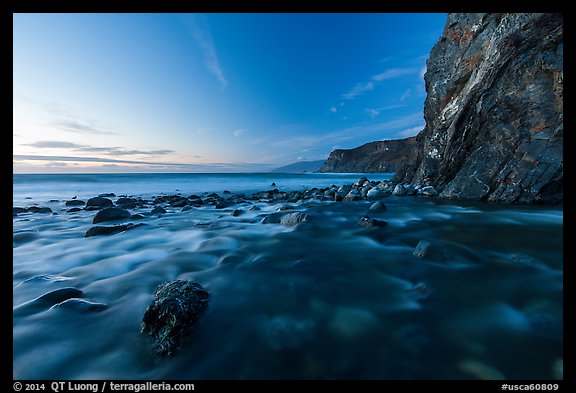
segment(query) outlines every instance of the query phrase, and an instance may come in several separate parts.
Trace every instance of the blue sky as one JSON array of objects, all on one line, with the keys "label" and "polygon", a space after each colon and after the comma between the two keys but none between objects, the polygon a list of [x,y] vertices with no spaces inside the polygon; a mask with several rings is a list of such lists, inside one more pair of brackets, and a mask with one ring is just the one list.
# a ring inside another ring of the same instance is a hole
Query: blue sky
[{"label": "blue sky", "polygon": [[82,172],[260,172],[298,161],[325,159],[335,148],[352,148],[374,140],[397,139],[414,135],[424,127],[423,104],[425,97],[423,75],[428,54],[443,31],[446,14],[14,14],[13,50],[13,169],[15,173]]}]

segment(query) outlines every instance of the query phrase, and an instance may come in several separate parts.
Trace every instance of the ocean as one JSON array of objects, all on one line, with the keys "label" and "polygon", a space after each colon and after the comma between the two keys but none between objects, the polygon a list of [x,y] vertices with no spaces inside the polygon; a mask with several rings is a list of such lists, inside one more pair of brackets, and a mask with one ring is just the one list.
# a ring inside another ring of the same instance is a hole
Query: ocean
[{"label": "ocean", "polygon": [[[388,180],[392,174],[169,174],[13,175],[13,207],[49,207],[54,213],[19,213],[13,217],[13,379],[451,379],[518,379],[549,380],[563,377],[563,210],[557,206],[513,206],[446,200],[422,196],[384,197],[388,210],[370,215],[389,223],[384,228],[363,228],[356,223],[367,213],[372,201],[336,202],[313,199],[294,203],[249,200],[220,210],[208,205],[185,209],[166,206],[167,214],[150,215],[153,205],[129,210],[144,215],[139,228],[108,236],[85,237],[96,211],[67,212],[66,200],[85,199],[104,193],[140,197],[150,200],[163,195],[249,194],[266,190],[293,191],[350,184],[365,176],[374,181]],[[151,350],[151,338],[140,333],[140,322],[158,284],[182,278],[200,283],[209,293],[209,305],[179,352],[171,357],[159,357]],[[33,300],[64,286],[80,289],[86,299],[106,306],[90,310],[56,307]],[[293,227],[260,223],[265,216],[282,208],[306,212],[311,220]],[[416,258],[414,250],[423,239],[440,249],[442,258]],[[230,214],[240,208],[242,215]]]}]

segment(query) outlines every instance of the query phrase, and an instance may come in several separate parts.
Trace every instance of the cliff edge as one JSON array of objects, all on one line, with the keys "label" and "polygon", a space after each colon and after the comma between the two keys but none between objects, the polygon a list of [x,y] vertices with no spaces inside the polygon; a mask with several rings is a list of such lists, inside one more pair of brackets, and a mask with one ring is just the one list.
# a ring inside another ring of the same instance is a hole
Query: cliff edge
[{"label": "cliff edge", "polygon": [[431,185],[439,191],[441,197],[512,203],[560,203],[563,199],[563,21],[561,14],[522,13],[516,14],[478,14],[449,14],[443,34],[430,53],[425,78],[427,96],[424,109],[426,127],[418,136],[418,145],[409,165],[398,171],[394,179],[394,183],[409,183],[419,187]]}]

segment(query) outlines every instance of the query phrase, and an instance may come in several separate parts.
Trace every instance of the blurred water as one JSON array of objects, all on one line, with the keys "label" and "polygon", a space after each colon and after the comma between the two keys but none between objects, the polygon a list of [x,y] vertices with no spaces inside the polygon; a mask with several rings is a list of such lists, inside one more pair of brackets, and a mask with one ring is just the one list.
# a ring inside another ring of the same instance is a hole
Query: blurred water
[{"label": "blurred water", "polygon": [[[552,379],[562,352],[563,213],[561,208],[508,206],[438,201],[423,197],[386,197],[388,211],[373,216],[390,222],[387,227],[372,230],[359,227],[355,222],[366,213],[370,202],[306,202],[292,206],[311,215],[311,221],[292,228],[259,222],[264,214],[273,212],[283,204],[256,203],[262,210],[249,212],[250,203],[225,209],[197,208],[183,212],[169,206],[167,215],[146,217],[141,227],[112,236],[84,238],[95,212],[65,213],[64,201],[79,189],[89,197],[105,191],[130,194],[168,192],[149,179],[81,184],[73,182],[63,191],[40,181],[36,192],[31,185],[15,182],[13,199],[27,205],[49,206],[60,214],[23,214],[14,218],[14,232],[22,236],[13,249],[14,340],[13,375],[15,379],[139,379],[469,379],[499,376],[510,379]],[[181,352],[172,358],[157,359],[151,351],[149,338],[139,333],[140,320],[157,284],[173,279],[189,279],[200,283],[210,292],[209,308],[199,321]],[[109,305],[105,310],[95,312],[39,307],[31,310],[18,307],[51,290],[66,287],[81,288],[87,299]],[[220,178],[204,188],[188,188],[184,181],[165,181],[185,193],[240,188],[239,182],[222,185]],[[419,259],[411,253],[422,238],[442,249],[442,259]],[[282,189],[285,179],[274,174],[260,177],[244,188],[268,189],[272,180]],[[247,211],[237,218],[230,214],[236,207]],[[357,176],[336,178],[348,183],[358,180]],[[41,195],[61,200],[49,204]]]}]

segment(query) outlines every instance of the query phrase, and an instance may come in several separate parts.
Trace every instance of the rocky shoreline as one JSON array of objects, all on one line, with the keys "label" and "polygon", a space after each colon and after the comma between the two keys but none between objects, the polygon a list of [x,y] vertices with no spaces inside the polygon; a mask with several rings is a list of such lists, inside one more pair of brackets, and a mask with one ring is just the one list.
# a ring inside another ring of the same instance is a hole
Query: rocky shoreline
[{"label": "rocky shoreline", "polygon": [[[117,196],[113,193],[104,193],[84,201],[74,198],[63,202],[51,199],[51,203],[63,203],[65,214],[73,214],[84,211],[96,211],[91,223],[98,224],[124,220],[135,221],[154,216],[161,216],[177,209],[181,212],[189,211],[195,208],[214,207],[214,209],[227,209],[247,203],[251,205],[247,210],[252,211],[260,209],[255,203],[300,203],[311,200],[327,202],[348,202],[368,200],[374,202],[367,213],[385,210],[386,206],[381,199],[391,196],[419,195],[424,196],[434,196],[439,195],[432,186],[417,188],[411,185],[394,184],[388,180],[377,182],[363,177],[356,182],[351,184],[321,188],[312,188],[300,191],[288,192],[273,188],[248,195],[241,193],[236,194],[225,190],[219,194],[214,192],[197,195],[184,196],[179,193],[170,195],[153,196],[149,199],[123,195]],[[261,224],[282,224],[286,226],[293,226],[309,220],[309,216],[302,212],[291,212],[292,206],[283,206],[278,212],[262,215]],[[95,225],[85,232],[85,237],[111,235],[132,229],[145,224],[129,222],[117,225]],[[41,207],[34,204],[28,207],[13,207],[13,218],[31,214],[60,214],[49,207]],[[361,227],[372,226],[375,221],[366,216],[358,222]],[[246,210],[239,208],[234,208],[230,214],[235,217],[242,215]],[[130,209],[138,212],[131,213]],[[115,202],[110,198],[116,198]]]}]

